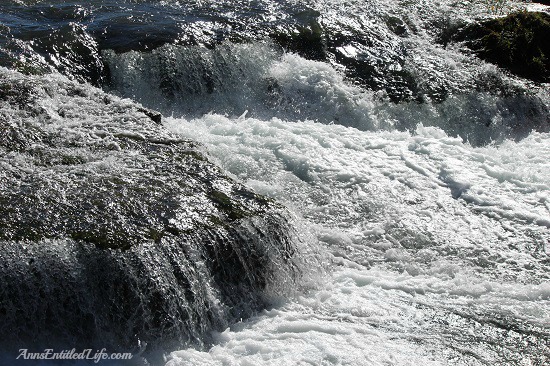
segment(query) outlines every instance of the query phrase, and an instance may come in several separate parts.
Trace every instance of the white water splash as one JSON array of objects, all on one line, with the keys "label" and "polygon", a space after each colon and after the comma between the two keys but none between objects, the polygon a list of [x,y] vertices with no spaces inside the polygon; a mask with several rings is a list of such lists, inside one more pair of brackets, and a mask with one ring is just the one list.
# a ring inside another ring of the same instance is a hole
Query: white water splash
[{"label": "white water splash", "polygon": [[[172,353],[170,365],[211,364],[227,365],[266,364],[456,364],[481,364],[503,361],[506,357],[518,364],[536,363],[548,357],[548,344],[543,342],[550,329],[550,283],[548,268],[550,166],[545,158],[550,152],[550,134],[533,133],[521,142],[507,141],[501,145],[475,148],[457,138],[449,137],[439,128],[419,126],[414,134],[394,132],[364,132],[347,127],[309,122],[285,122],[280,120],[232,119],[217,115],[208,115],[196,120],[168,119],[168,129],[205,143],[209,154],[224,168],[259,193],[274,197],[304,217],[309,229],[331,256],[333,273],[321,280],[317,290],[294,299],[217,335],[217,344],[206,353],[190,349]],[[527,342],[534,336],[535,344],[529,352],[521,342]]]}]

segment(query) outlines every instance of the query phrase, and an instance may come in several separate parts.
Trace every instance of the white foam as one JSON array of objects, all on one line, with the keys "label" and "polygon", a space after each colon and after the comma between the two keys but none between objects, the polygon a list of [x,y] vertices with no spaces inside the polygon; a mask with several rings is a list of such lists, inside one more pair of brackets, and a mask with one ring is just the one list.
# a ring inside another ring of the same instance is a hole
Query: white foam
[{"label": "white foam", "polygon": [[[223,333],[222,341],[206,353],[189,350],[175,352],[169,365],[190,364],[195,361],[207,364],[294,364],[299,363],[382,364],[390,361],[398,364],[447,363],[448,351],[438,341],[445,331],[441,329],[418,337],[433,337],[419,346],[410,332],[422,331],[422,324],[398,314],[418,311],[418,303],[430,307],[430,317],[442,309],[468,312],[470,308],[488,314],[511,317],[533,325],[546,327],[550,322],[549,280],[544,262],[536,259],[545,257],[550,236],[546,226],[550,216],[547,204],[548,172],[541,157],[548,156],[549,134],[534,133],[520,142],[507,142],[499,146],[474,148],[460,139],[449,137],[439,128],[419,126],[415,134],[400,132],[363,132],[355,129],[306,121],[286,122],[280,120],[232,119],[217,115],[208,115],[196,120],[169,119],[165,122],[170,130],[205,143],[209,155],[237,178],[284,203],[309,222],[309,230],[334,257],[334,265],[341,268],[321,282],[325,284],[317,291],[277,309],[277,314],[268,312],[244,325]],[[331,298],[330,321],[324,307],[318,304],[318,296]],[[486,345],[476,350],[485,357],[498,359]],[[362,312],[369,315],[366,325],[354,315]]]}]

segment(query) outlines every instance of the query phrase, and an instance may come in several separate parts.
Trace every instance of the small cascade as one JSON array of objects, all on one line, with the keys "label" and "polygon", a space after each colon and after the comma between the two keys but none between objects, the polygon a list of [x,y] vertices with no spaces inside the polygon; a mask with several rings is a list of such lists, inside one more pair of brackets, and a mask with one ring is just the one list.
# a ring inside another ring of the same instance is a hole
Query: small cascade
[{"label": "small cascade", "polygon": [[36,77],[1,69],[0,82],[1,171],[0,190],[1,213],[0,220],[0,294],[1,332],[12,336],[1,341],[2,350],[16,350],[25,345],[40,347],[95,347],[137,352],[147,344],[147,351],[187,344],[203,345],[208,342],[208,330],[223,329],[229,323],[249,316],[283,293],[291,293],[302,270],[299,242],[285,210],[273,201],[257,195],[226,176],[206,158],[196,143],[180,138],[160,128],[157,114],[127,100],[118,99],[90,86],[72,82],[59,75]]}]

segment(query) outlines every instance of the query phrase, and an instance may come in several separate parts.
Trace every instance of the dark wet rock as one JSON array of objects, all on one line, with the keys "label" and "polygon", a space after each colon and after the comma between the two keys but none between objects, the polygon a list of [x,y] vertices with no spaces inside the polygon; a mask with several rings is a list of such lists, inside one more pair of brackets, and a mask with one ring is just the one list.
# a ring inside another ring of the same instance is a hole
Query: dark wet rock
[{"label": "dark wet rock", "polygon": [[505,68],[518,75],[535,81],[546,82],[550,81],[550,43],[547,38],[550,33],[550,15],[542,12],[517,12],[501,18],[476,23],[466,27],[454,36],[454,40],[462,41],[481,58]]},{"label": "dark wet rock", "polygon": [[[332,19],[328,22],[319,12],[309,9],[305,9],[295,15],[296,24],[279,28],[278,32],[271,34],[271,38],[286,51],[296,53],[307,59],[335,63],[343,69],[348,77],[357,83],[374,90],[385,90],[390,99],[395,102],[413,100],[419,96],[418,89],[410,73],[403,70],[404,58],[396,50],[397,43],[385,34],[382,29],[358,22],[350,22],[346,19]],[[411,33],[410,27],[404,19],[388,15],[383,20],[387,28],[395,35],[405,38]]]},{"label": "dark wet rock", "polygon": [[162,120],[162,115],[160,112],[152,110],[145,108],[138,108],[138,111],[142,112],[154,122],[158,124],[161,124]]},{"label": "dark wet rock", "polygon": [[176,347],[186,343],[201,343],[209,329],[222,329],[232,320],[247,316],[263,306],[277,283],[291,285],[296,273],[293,231],[283,208],[227,177],[205,157],[196,143],[166,132],[155,120],[156,114],[130,101],[118,99],[92,87],[72,82],[58,75],[36,77],[2,69],[0,73],[0,287],[0,334],[11,334],[0,341],[0,347],[8,351],[25,347],[73,347],[136,351],[148,342],[148,349]]},{"label": "dark wet rock", "polygon": [[410,32],[409,26],[405,20],[400,18],[400,17],[389,15],[388,14],[385,18],[385,22],[388,28],[395,34],[399,36],[404,37],[408,36]]},{"label": "dark wet rock", "polygon": [[[174,16],[169,12],[162,11],[152,14],[143,14],[139,4],[129,5],[128,9],[115,7],[111,10],[101,7],[90,12],[67,4],[51,8],[39,5],[22,8],[16,6],[5,8],[6,14],[16,14],[9,20],[16,19],[9,32],[0,30],[0,64],[30,74],[39,74],[49,70],[56,70],[70,77],[96,85],[111,86],[111,66],[106,61],[113,52],[117,54],[131,52],[150,53],[167,45],[213,49],[222,47],[228,43],[236,44],[272,41],[283,50],[298,54],[307,59],[339,64],[350,79],[375,90],[385,90],[393,101],[414,100],[419,94],[411,83],[410,73],[402,70],[403,58],[396,49],[397,45],[390,37],[405,38],[413,32],[413,27],[405,17],[389,15],[382,19],[383,27],[379,28],[359,18],[326,19],[323,14],[305,5],[282,1],[267,7],[261,3],[242,4],[236,12],[226,15],[220,8],[187,2],[179,5],[163,5],[169,7],[173,6]],[[208,92],[215,93],[217,88],[215,76],[202,72]],[[21,24],[38,19],[41,26],[35,30],[23,32]],[[100,14],[105,12],[114,14],[104,17],[92,17],[96,11]],[[345,52],[354,48],[358,53],[353,55]],[[1,55],[6,48],[6,56]],[[381,57],[373,56],[381,52]]]},{"label": "dark wet rock", "polygon": [[296,15],[299,20],[298,24],[286,26],[271,35],[273,40],[287,51],[294,52],[305,58],[313,60],[323,61],[327,60],[328,55],[327,51],[327,35],[319,22],[320,13],[312,10],[304,10]]}]

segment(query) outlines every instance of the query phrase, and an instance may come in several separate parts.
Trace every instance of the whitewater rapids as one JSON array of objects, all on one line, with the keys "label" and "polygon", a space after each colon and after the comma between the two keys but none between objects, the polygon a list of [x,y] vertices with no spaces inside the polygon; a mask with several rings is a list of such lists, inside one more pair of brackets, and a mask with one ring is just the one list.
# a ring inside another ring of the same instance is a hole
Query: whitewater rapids
[{"label": "whitewater rapids", "polygon": [[459,138],[450,137],[438,128],[419,125],[415,132],[365,132],[352,128],[306,121],[290,123],[275,119],[263,121],[243,116],[231,119],[220,115],[208,115],[190,121],[172,118],[167,121],[168,128],[204,143],[209,154],[226,170],[258,192],[283,202],[303,218],[304,226],[323,246],[334,269],[310,291],[216,335],[218,343],[205,353],[190,348],[172,353],[168,365],[265,365],[326,364],[351,365],[485,364],[490,363],[543,364],[549,357],[548,334],[550,327],[550,285],[548,269],[550,213],[550,134],[534,133],[520,142],[507,141],[497,146],[473,147]]},{"label": "whitewater rapids", "polygon": [[[304,282],[270,296],[266,310],[246,312],[213,324],[198,322],[197,342],[179,343],[159,363],[169,365],[547,365],[550,361],[550,98],[548,84],[530,82],[478,58],[461,43],[444,41],[446,36],[465,25],[496,17],[484,0],[401,1],[379,0],[192,1],[156,0],[25,1],[15,0],[0,4],[0,66],[32,74],[21,78],[30,101],[38,79],[49,80],[39,101],[29,105],[28,119],[39,126],[70,128],[74,122],[125,129],[149,108],[163,113],[158,133],[198,142],[196,157],[206,156],[240,184],[287,207],[296,218],[292,232],[301,253],[311,253],[311,264],[300,269]],[[9,107],[6,126],[26,105],[9,86],[2,91]],[[171,286],[173,271],[162,260],[148,262],[152,274],[162,273],[157,282]],[[157,358],[139,353],[130,365],[158,365]],[[206,318],[216,311],[217,297],[196,308]],[[124,152],[104,153],[110,163],[117,155],[132,163],[142,155]],[[167,170],[166,186],[185,179],[177,168]],[[192,274],[195,260],[173,259],[175,265]],[[207,281],[198,281],[192,296],[210,292]],[[159,189],[134,171],[153,198]],[[66,156],[81,156],[81,149],[68,144]],[[163,299],[179,303],[181,292],[174,291]],[[525,8],[523,2],[509,2],[507,11]],[[106,179],[116,177],[116,170],[103,169]],[[228,312],[239,314],[239,305],[227,304]],[[94,224],[111,223],[100,213]],[[122,335],[131,341],[136,334],[130,330]],[[220,289],[235,296],[229,284]],[[223,204],[225,195],[216,194],[218,204]],[[90,149],[91,161],[98,156],[97,150]],[[114,325],[123,326],[129,321],[125,317]],[[5,163],[10,168],[26,160]],[[64,288],[66,276],[56,276]],[[173,324],[181,325],[181,318],[173,317]],[[51,167],[39,167],[49,174]],[[51,74],[52,78],[32,75]]]}]

